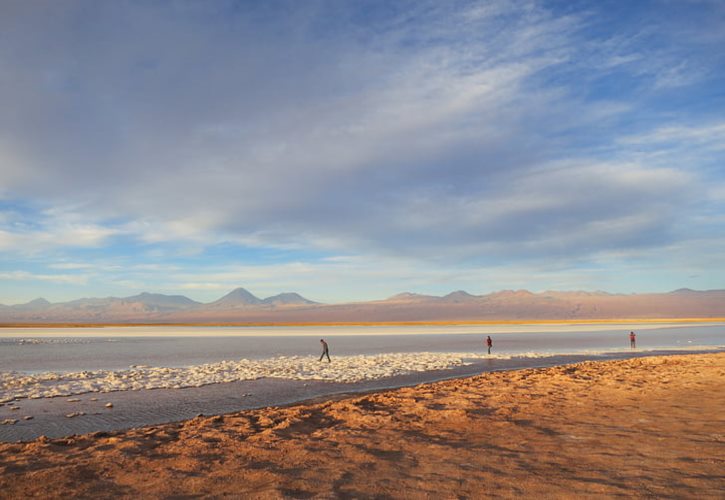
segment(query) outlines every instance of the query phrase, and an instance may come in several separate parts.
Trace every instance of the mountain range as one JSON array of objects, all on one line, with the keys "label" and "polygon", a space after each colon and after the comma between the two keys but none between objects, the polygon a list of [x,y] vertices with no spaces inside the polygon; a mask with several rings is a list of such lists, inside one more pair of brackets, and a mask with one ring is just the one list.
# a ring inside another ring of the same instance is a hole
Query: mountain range
[{"label": "mountain range", "polygon": [[681,318],[725,318],[725,290],[700,291],[681,289],[666,293],[638,294],[612,294],[604,292],[565,291],[548,291],[536,293],[525,290],[506,290],[484,295],[473,295],[461,290],[442,296],[427,295],[405,292],[382,300],[336,304],[323,304],[309,300],[294,292],[287,292],[261,299],[240,286],[211,303],[201,303],[184,296],[144,293],[128,297],[86,298],[60,303],[51,303],[41,298],[19,305],[0,305],[0,324],[53,323],[299,323],[432,321],[636,319]]}]

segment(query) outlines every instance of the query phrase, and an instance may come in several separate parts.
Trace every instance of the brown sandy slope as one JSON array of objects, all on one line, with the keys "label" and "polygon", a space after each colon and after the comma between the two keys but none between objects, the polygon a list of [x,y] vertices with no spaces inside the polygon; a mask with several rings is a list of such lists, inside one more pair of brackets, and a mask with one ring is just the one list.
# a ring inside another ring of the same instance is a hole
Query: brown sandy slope
[{"label": "brown sandy slope", "polygon": [[219,417],[201,417],[179,424],[162,425],[118,433],[0,445],[0,496],[5,498],[46,497],[146,498],[190,495],[253,498],[462,498],[539,496],[543,498],[631,496],[646,497],[723,498],[725,485],[725,353],[583,363],[562,367],[496,373],[313,404],[250,411]]}]

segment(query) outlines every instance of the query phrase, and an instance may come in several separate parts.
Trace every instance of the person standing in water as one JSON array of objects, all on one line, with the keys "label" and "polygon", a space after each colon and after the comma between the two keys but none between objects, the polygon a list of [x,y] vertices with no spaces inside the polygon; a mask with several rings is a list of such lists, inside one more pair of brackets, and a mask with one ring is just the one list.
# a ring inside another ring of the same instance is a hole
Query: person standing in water
[{"label": "person standing in water", "polygon": [[331,360],[329,354],[329,348],[328,344],[323,340],[325,339],[320,339],[320,343],[322,344],[322,348],[323,350],[321,355],[318,361],[322,361],[325,356],[327,357],[329,363]]},{"label": "person standing in water", "polygon": [[636,335],[632,330],[629,335],[631,349],[635,349],[636,347]]},{"label": "person standing in water", "polygon": [[492,340],[490,336],[487,336],[486,343],[488,349],[488,353],[490,356],[491,352],[491,349],[493,345],[493,344]]}]

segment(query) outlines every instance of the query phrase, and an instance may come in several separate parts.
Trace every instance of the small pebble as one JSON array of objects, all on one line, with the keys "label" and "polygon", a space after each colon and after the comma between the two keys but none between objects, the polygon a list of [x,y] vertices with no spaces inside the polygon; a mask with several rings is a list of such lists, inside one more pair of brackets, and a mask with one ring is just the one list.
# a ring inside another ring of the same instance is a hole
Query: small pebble
[{"label": "small pebble", "polygon": [[35,417],[31,416],[24,416],[23,419],[26,420],[31,420]]},{"label": "small pebble", "polygon": [[79,402],[82,401],[78,398],[71,398],[66,400],[68,402]]},{"label": "small pebble", "polygon": [[109,403],[111,402],[105,404],[106,409],[107,408],[113,408],[113,403]]},{"label": "small pebble", "polygon": [[90,401],[98,401],[98,398],[97,398],[93,397],[95,398],[90,398]]},{"label": "small pebble", "polygon": [[17,423],[19,421],[15,419],[5,419],[1,421],[0,420],[0,425],[13,425]]},{"label": "small pebble", "polygon": [[85,413],[81,411],[82,412],[74,412],[66,415],[67,418],[72,418],[85,415]]},{"label": "small pebble", "polygon": [[12,406],[11,405],[10,410],[18,410],[21,408],[18,406]]}]

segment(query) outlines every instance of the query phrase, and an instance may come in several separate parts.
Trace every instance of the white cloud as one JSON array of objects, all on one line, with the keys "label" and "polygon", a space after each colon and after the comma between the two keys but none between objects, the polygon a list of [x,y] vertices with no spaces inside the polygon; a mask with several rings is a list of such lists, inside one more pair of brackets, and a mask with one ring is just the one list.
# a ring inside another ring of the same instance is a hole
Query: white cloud
[{"label": "white cloud", "polygon": [[[124,229],[150,243],[171,240],[207,242],[231,238],[242,240],[264,236],[265,244],[293,245],[300,226],[327,209],[324,198],[337,189],[352,202],[351,211],[365,210],[365,190],[375,190],[383,170],[412,181],[417,164],[465,144],[495,144],[522,117],[519,108],[529,77],[566,59],[566,38],[574,23],[572,18],[556,18],[539,9],[528,9],[523,16],[516,5],[501,2],[487,5],[485,15],[473,5],[466,15],[434,3],[417,9],[421,24],[406,22],[409,12],[383,22],[374,39],[363,42],[346,36],[324,47],[308,38],[310,26],[299,26],[287,36],[301,36],[294,50],[302,63],[292,62],[298,84],[292,87],[281,79],[257,79],[280,72],[279,59],[287,60],[290,39],[265,45],[266,62],[258,56],[257,44],[243,44],[182,15],[172,21],[154,8],[136,7],[157,24],[153,33],[141,31],[131,44],[114,46],[118,66],[105,78],[96,65],[77,67],[79,72],[65,77],[87,77],[94,87],[84,87],[91,105],[104,90],[113,95],[125,84],[147,83],[156,97],[143,96],[144,106],[138,107],[131,96],[119,96],[118,110],[88,106],[88,120],[97,119],[108,140],[88,148],[91,157],[76,158],[64,150],[51,161],[36,156],[33,163],[43,170],[13,184],[17,192],[45,195],[50,202],[74,197],[100,217],[120,217],[133,220]],[[128,67],[155,55],[159,59],[158,72],[173,71],[200,58],[199,64],[224,69],[223,74],[192,75],[190,80],[179,79],[173,93],[198,92],[198,86],[219,85],[221,89],[168,106],[170,89],[156,86],[152,74]],[[56,133],[55,145],[76,149],[73,124]],[[105,122],[116,113],[123,113],[115,118],[132,121],[135,125],[118,136],[117,123]],[[203,41],[190,52],[179,48],[188,44],[188,32],[198,33]],[[31,106],[32,87],[16,87],[17,98]],[[513,30],[501,30],[504,17],[520,17]],[[313,238],[331,241],[336,237],[310,228]],[[250,40],[265,35],[257,26],[248,26]],[[23,72],[33,75],[33,57],[24,62]],[[40,110],[50,123],[55,119],[49,106]],[[101,23],[110,21],[104,8],[96,12]],[[65,28],[49,21],[47,34]],[[538,94],[526,99],[536,109],[536,99],[549,97]],[[126,41],[130,33],[109,33]],[[230,44],[235,47],[233,60],[227,59]],[[168,35],[168,42],[160,43],[159,32]],[[157,127],[156,119],[166,120],[164,128]],[[101,56],[88,51],[89,61]]]},{"label": "white cloud", "polygon": [[88,276],[79,274],[39,274],[22,271],[14,271],[10,272],[0,272],[0,279],[18,281],[40,281],[58,283],[63,284],[82,285],[86,284],[88,280]]},{"label": "white cloud", "polygon": [[[15,199],[51,209],[27,217],[0,215],[0,251],[17,255],[61,252],[69,261],[52,264],[51,269],[84,269],[70,249],[104,247],[120,235],[137,244],[129,258],[154,262],[179,255],[196,256],[211,246],[228,243],[279,250],[314,250],[353,256],[268,267],[249,267],[175,276],[168,286],[215,291],[248,279],[271,290],[271,279],[290,286],[323,277],[329,286],[341,285],[345,276],[371,290],[385,278],[415,285],[417,272],[427,277],[421,283],[467,280],[456,264],[506,269],[506,261],[537,269],[533,261],[587,261],[609,252],[638,252],[692,236],[689,221],[712,221],[719,192],[703,166],[723,152],[725,124],[651,110],[660,85],[684,84],[682,73],[703,67],[703,59],[684,64],[679,40],[650,26],[625,27],[592,39],[600,11],[595,7],[566,16],[537,1],[464,2],[463,6],[431,1],[393,6],[381,16],[359,16],[354,3],[330,3],[315,8],[300,2],[271,17],[249,4],[241,15],[200,4],[185,10],[150,4],[20,4],[0,23],[0,30],[16,50],[0,52],[0,200]],[[136,277],[114,277],[120,287],[155,282],[163,269],[142,269],[124,261],[116,264]],[[93,271],[121,274],[118,269],[100,266]],[[667,123],[646,130],[645,123]],[[697,198],[710,206],[693,207]],[[699,81],[710,73],[697,70]]]},{"label": "white cloud", "polygon": [[92,224],[66,224],[61,225],[49,225],[41,229],[13,231],[0,229],[0,251],[31,254],[46,252],[57,247],[79,248],[98,247],[105,243],[108,238],[119,233],[114,229]]},{"label": "white cloud", "polygon": [[69,270],[92,269],[98,266],[90,263],[72,262],[60,262],[58,263],[49,264],[48,267],[52,269]]},{"label": "white cloud", "polygon": [[641,134],[624,137],[619,142],[628,145],[641,145],[671,148],[693,147],[704,148],[714,151],[725,150],[725,122],[694,126],[682,125],[678,124],[662,126]]}]

